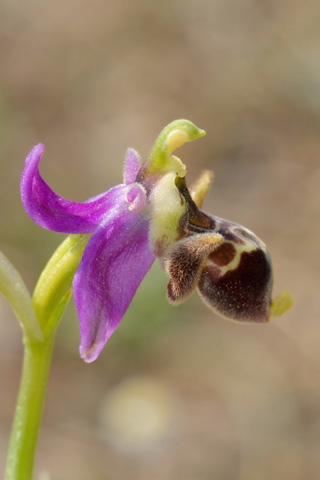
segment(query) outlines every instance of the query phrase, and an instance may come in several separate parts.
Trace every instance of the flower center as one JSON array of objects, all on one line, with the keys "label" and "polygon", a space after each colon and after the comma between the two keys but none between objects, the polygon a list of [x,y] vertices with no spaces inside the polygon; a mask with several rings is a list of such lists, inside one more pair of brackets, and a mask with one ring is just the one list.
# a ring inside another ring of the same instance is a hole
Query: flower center
[{"label": "flower center", "polygon": [[128,189],[126,193],[126,200],[129,205],[129,210],[132,211],[138,212],[143,210],[146,204],[147,198],[146,190],[145,189],[142,185],[138,183],[135,183],[129,186],[128,185]]}]

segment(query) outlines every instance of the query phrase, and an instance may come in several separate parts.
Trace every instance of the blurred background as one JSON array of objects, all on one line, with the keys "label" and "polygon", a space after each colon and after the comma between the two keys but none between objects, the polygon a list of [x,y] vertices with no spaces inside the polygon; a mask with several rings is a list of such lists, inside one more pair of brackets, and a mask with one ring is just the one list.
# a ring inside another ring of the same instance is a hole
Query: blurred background
[{"label": "blurred background", "polygon": [[[81,202],[121,181],[125,151],[130,145],[138,150],[144,160],[160,130],[174,119],[187,118],[206,130],[207,136],[181,148],[178,154],[187,165],[189,184],[204,167],[215,171],[214,184],[204,206],[207,211],[245,225],[265,240],[272,255],[275,279],[274,294],[286,288],[296,297],[291,311],[267,325],[240,325],[226,322],[209,311],[195,293],[185,304],[175,308],[168,305],[165,298],[167,278],[156,263],[143,282],[122,323],[95,364],[85,365],[78,356],[79,332],[75,306],[71,304],[58,332],[35,470],[36,480],[127,480],[149,479],[156,480],[300,480],[320,477],[320,298],[319,294],[320,74],[320,3],[309,0],[161,0],[73,0],[39,1],[0,0],[0,119],[1,217],[0,248],[20,271],[31,292],[42,268],[64,236],[40,229],[26,216],[20,201],[19,184],[26,154],[40,140],[47,146],[40,173],[60,195]],[[0,430],[0,462],[3,469],[18,388],[22,358],[21,331],[8,303],[0,297],[0,367],[1,389]]]}]

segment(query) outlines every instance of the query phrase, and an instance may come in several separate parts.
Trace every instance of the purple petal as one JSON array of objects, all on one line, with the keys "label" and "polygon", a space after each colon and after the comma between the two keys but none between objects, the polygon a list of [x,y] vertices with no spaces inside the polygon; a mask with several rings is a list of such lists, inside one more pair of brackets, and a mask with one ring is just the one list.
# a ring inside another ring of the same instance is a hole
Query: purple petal
[{"label": "purple petal", "polygon": [[108,339],[117,327],[128,307],[140,283],[154,261],[154,255],[149,251],[148,238],[148,220],[140,213],[128,210],[128,205],[125,201],[122,205],[118,205],[118,209],[108,213],[104,221],[91,238],[87,246],[74,279],[74,295],[79,317],[81,337],[80,355],[87,362],[92,362],[97,358]]},{"label": "purple petal", "polygon": [[137,152],[133,149],[131,147],[127,152],[126,156],[124,174],[124,184],[128,185],[135,182],[140,166],[139,156]]},{"label": "purple petal", "polygon": [[119,185],[106,192],[95,197],[87,202],[83,203],[71,202],[59,196],[47,185],[39,174],[38,165],[45,148],[43,144],[37,144],[27,156],[25,169],[22,176],[21,185],[21,195],[23,204],[26,211],[33,221],[42,227],[58,232],[73,233],[89,233],[93,232],[101,220],[106,211],[114,206],[125,190],[125,185]]}]

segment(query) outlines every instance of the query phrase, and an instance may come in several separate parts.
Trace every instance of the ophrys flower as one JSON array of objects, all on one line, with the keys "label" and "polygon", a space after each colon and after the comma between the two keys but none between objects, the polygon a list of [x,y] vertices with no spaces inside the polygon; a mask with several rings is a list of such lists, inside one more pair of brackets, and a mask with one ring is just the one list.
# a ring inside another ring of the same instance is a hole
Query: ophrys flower
[{"label": "ophrys flower", "polygon": [[75,301],[79,317],[81,338],[80,353],[83,359],[88,362],[95,360],[123,317],[140,283],[157,256],[170,277],[168,288],[168,298],[173,303],[182,303],[196,287],[207,304],[223,316],[237,320],[264,322],[268,320],[271,314],[279,314],[290,306],[290,298],[285,294],[273,304],[271,300],[272,272],[270,257],[263,242],[251,232],[240,225],[205,214],[199,209],[209,186],[210,174],[204,173],[189,193],[185,181],[186,167],[172,152],[186,142],[202,136],[205,132],[186,120],[179,120],[168,125],[161,133],[155,143],[147,160],[140,166],[138,155],[133,149],[128,150],[123,183],[83,203],[70,202],[54,193],[41,177],[38,170],[38,165],[45,148],[42,144],[35,146],[28,156],[21,184],[22,201],[27,212],[36,223],[45,228],[59,232],[70,233],[92,234],[75,275],[73,285]]}]

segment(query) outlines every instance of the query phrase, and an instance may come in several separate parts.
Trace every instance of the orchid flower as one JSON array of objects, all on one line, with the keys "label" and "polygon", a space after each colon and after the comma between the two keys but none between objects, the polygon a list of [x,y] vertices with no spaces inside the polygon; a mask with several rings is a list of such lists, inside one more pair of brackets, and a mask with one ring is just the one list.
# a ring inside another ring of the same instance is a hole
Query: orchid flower
[{"label": "orchid flower", "polygon": [[168,298],[171,303],[178,304],[184,301],[196,288],[207,305],[222,316],[239,321],[266,322],[271,316],[283,313],[291,304],[291,297],[285,292],[272,302],[272,268],[269,254],[264,243],[254,234],[242,226],[205,213],[200,209],[210,184],[211,172],[204,172],[189,192],[185,181],[186,167],[172,152],[186,142],[202,136],[206,133],[187,120],[179,120],[171,123],[161,132],[147,159],[141,166],[137,152],[131,148],[127,151],[123,183],[83,203],[75,203],[61,197],[52,191],[39,174],[38,165],[44,151],[42,143],[35,146],[27,157],[21,183],[22,202],[27,213],[40,226],[54,231],[72,234],[92,234],[74,277],[73,286],[74,296],[79,318],[81,338],[80,355],[87,363],[95,360],[123,317],[138,287],[156,257],[170,277],[168,288]]}]

